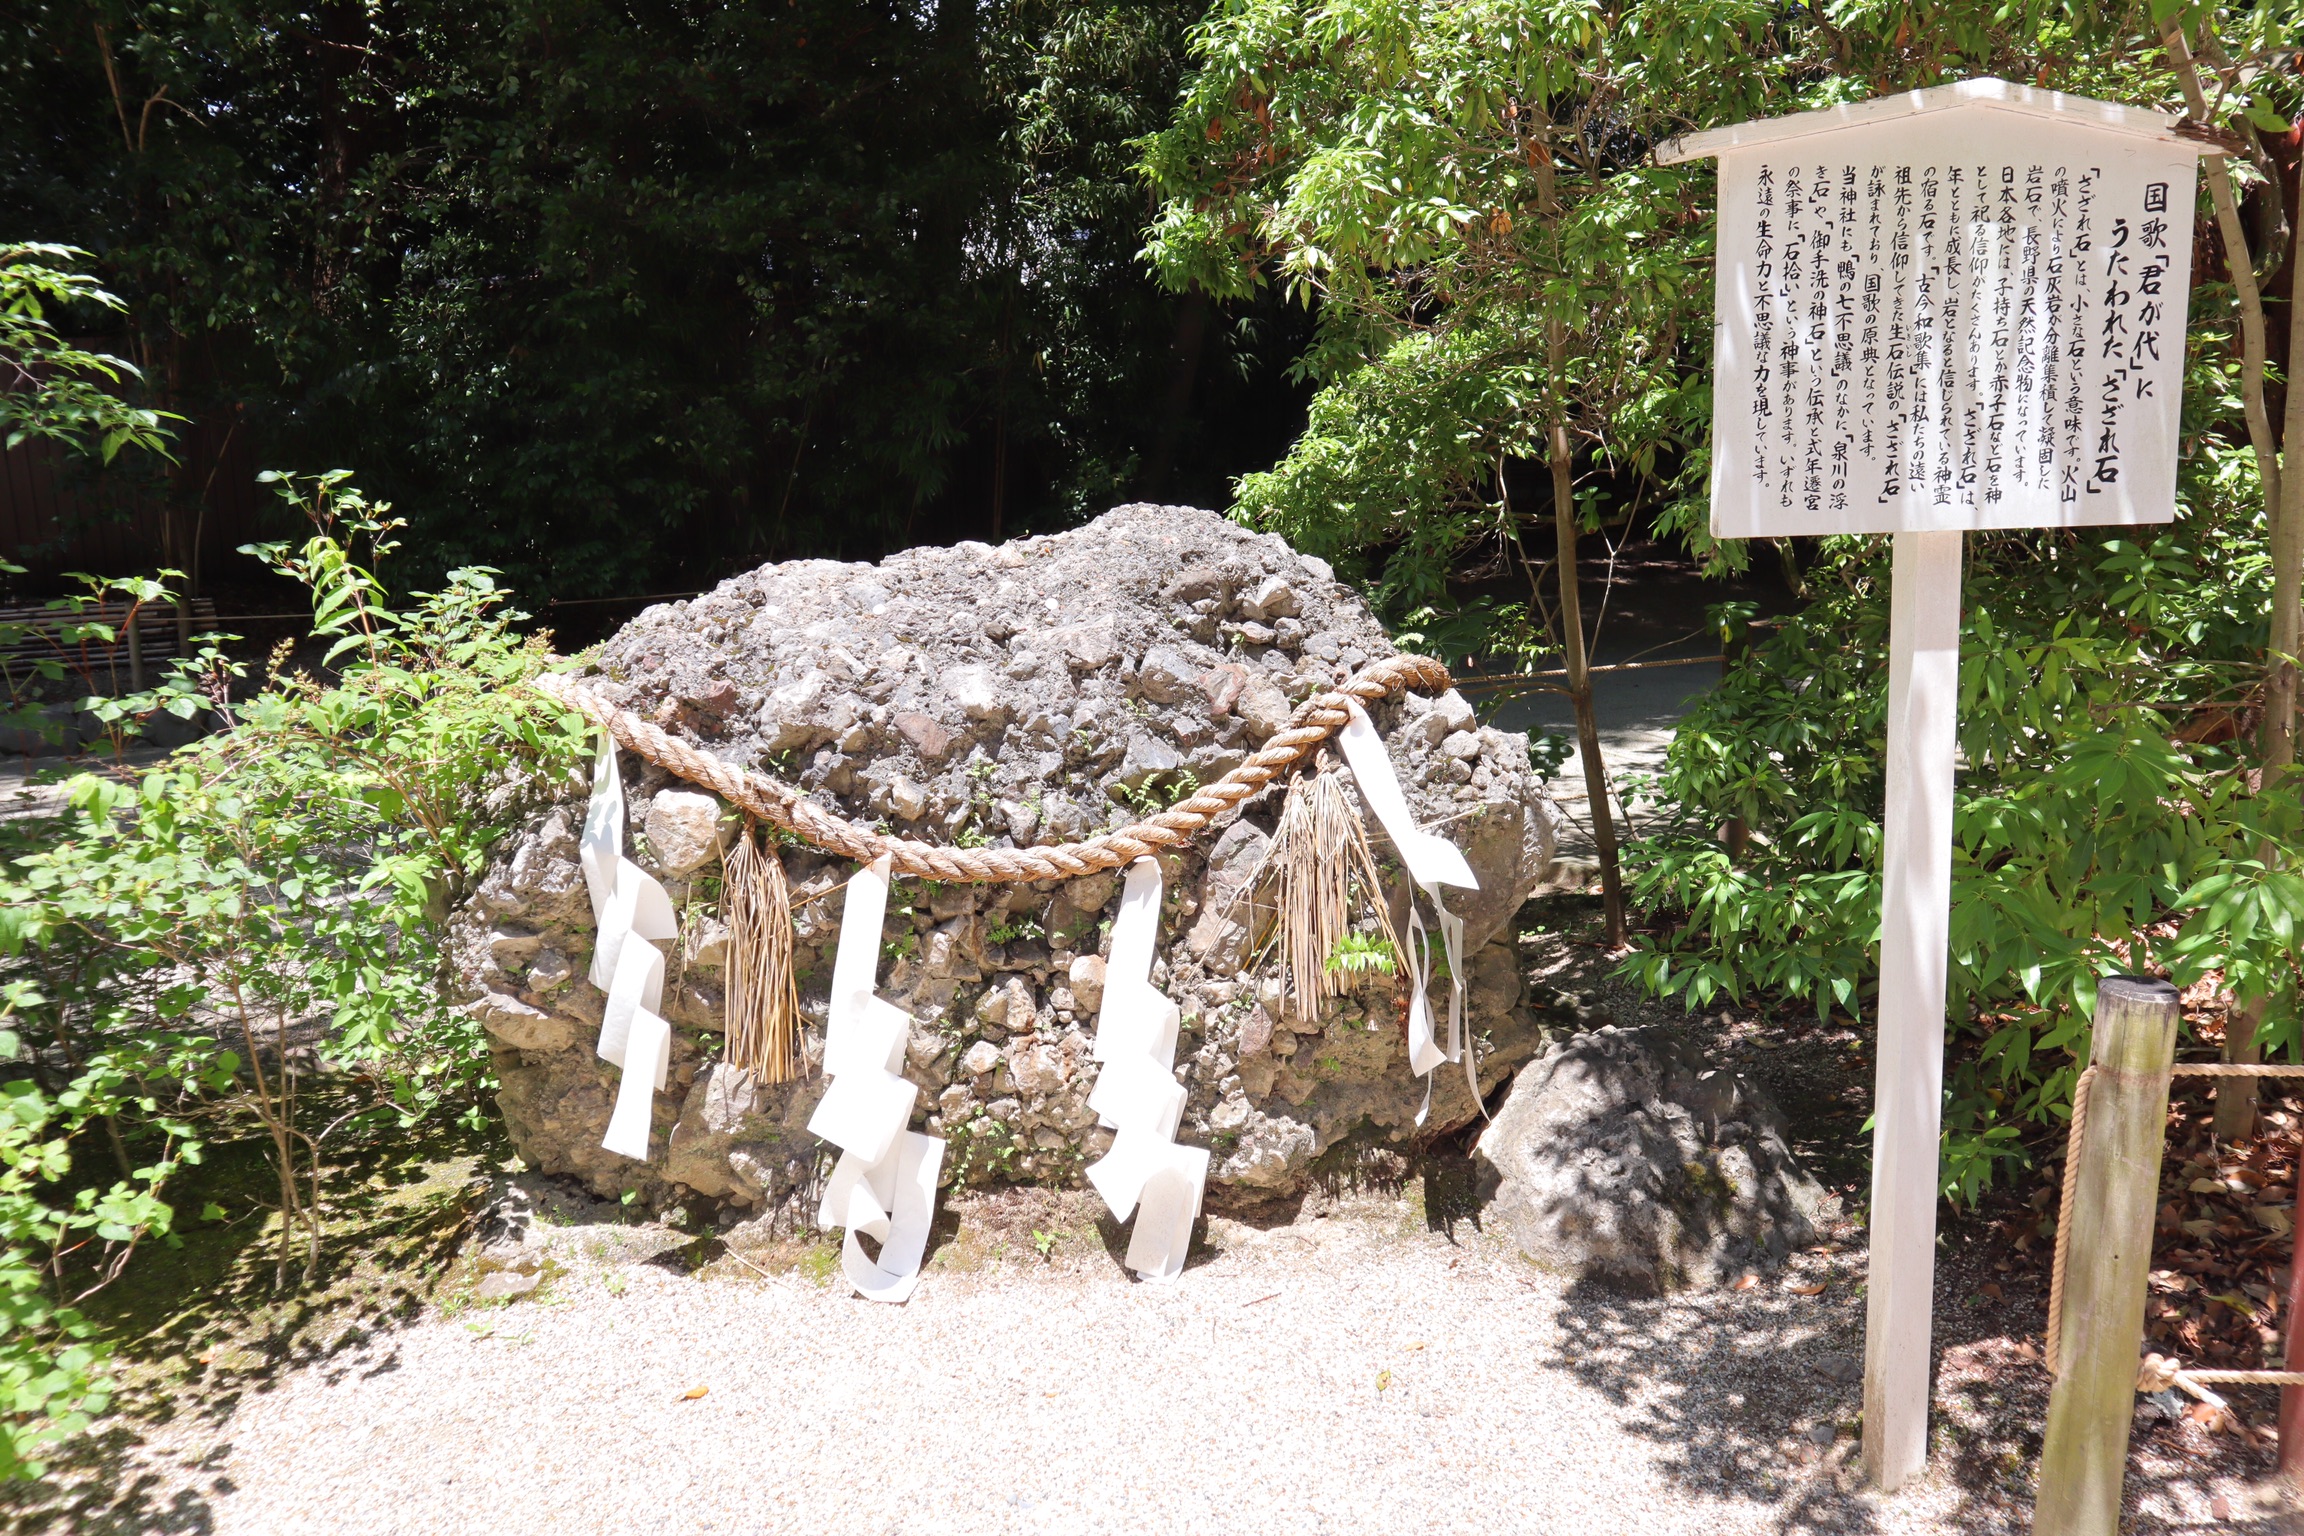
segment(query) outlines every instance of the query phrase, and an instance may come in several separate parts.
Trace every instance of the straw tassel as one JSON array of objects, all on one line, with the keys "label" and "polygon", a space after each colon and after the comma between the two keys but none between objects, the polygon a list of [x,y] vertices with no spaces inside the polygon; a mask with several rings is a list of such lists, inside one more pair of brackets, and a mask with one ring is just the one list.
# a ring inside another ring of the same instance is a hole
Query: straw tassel
[{"label": "straw tassel", "polygon": [[730,931],[725,1060],[766,1084],[788,1082],[800,1075],[799,1016],[793,963],[794,937],[789,891],[779,859],[761,849],[749,822],[723,856],[723,874]]},{"label": "straw tassel", "polygon": [[1290,784],[1264,865],[1274,873],[1278,946],[1286,984],[1286,1012],[1294,1021],[1317,1022],[1324,1001],[1350,988],[1357,979],[1348,965],[1332,964],[1351,929],[1356,884],[1372,905],[1390,955],[1397,960],[1398,944],[1366,830],[1340,773],[1324,764],[1318,773],[1297,776]]}]

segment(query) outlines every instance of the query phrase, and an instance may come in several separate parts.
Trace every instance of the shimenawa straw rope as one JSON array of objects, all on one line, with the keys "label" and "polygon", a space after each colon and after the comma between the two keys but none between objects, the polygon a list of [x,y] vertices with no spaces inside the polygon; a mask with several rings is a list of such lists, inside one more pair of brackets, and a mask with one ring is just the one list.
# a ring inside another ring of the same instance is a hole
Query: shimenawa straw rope
[{"label": "shimenawa straw rope", "polygon": [[1254,795],[1349,722],[1348,701],[1374,702],[1409,688],[1438,693],[1453,685],[1446,667],[1428,656],[1400,655],[1371,662],[1338,688],[1315,695],[1297,708],[1287,725],[1232,771],[1177,805],[1146,820],[1075,844],[1027,848],[957,848],[892,837],[846,820],[811,802],[787,784],[718,758],[607,701],[564,674],[547,674],[534,680],[538,690],[599,722],[622,745],[688,781],[707,787],[734,805],[827,851],[865,863],[889,856],[894,872],[952,883],[1019,882],[1066,879],[1119,867],[1189,840],[1225,811]]}]

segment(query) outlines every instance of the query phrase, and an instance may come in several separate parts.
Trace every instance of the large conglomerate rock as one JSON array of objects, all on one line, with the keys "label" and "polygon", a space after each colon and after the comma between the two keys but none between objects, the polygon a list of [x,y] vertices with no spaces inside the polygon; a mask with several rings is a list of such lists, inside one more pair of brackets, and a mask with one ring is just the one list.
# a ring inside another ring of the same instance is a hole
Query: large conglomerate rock
[{"label": "large conglomerate rock", "polygon": [[[809,560],[760,568],[692,601],[649,609],[601,649],[585,684],[725,758],[784,778],[839,815],[935,842],[1024,846],[1072,841],[1136,819],[1226,772],[1282,725],[1297,702],[1393,650],[1366,606],[1320,563],[1200,510],[1133,505],[1066,535],[906,552],[874,566]],[[727,937],[718,915],[719,852],[734,825],[714,798],[627,752],[628,847],[670,890],[684,930],[669,954],[665,1011],[675,1027],[674,1055],[645,1166],[600,1148],[616,1076],[592,1051],[604,998],[586,980],[592,917],[576,859],[583,786],[538,811],[505,846],[455,923],[456,984],[494,1043],[502,1111],[531,1166],[581,1177],[596,1190],[780,1207],[819,1176],[821,1147],[804,1131],[823,1079],[766,1087],[717,1062]],[[907,1071],[923,1088],[916,1124],[949,1138],[947,1178],[1069,1181],[1110,1142],[1085,1102],[1096,1072],[1089,1050],[1119,872],[1043,884],[945,885],[899,879],[884,928],[881,992],[915,1017]],[[1314,1023],[1282,1016],[1272,960],[1243,889],[1270,839],[1278,791],[1241,806],[1165,859],[1166,907],[1154,981],[1181,1005],[1178,1070],[1191,1095],[1180,1138],[1213,1147],[1213,1195],[1293,1192],[1315,1156],[1343,1138],[1399,1140],[1410,1132],[1427,1086],[1408,1071],[1396,983],[1376,973]],[[1487,1089],[1527,1058],[1539,1041],[1505,929],[1552,861],[1558,814],[1529,771],[1525,740],[1479,727],[1462,697],[1400,699],[1372,710],[1420,819],[1464,847],[1482,885],[1454,902],[1467,922],[1470,1010]],[[788,840],[779,847],[795,896],[796,959],[811,1062],[818,1059],[846,862]],[[1462,1071],[1440,1069],[1428,1127],[1461,1125],[1477,1112]]]}]

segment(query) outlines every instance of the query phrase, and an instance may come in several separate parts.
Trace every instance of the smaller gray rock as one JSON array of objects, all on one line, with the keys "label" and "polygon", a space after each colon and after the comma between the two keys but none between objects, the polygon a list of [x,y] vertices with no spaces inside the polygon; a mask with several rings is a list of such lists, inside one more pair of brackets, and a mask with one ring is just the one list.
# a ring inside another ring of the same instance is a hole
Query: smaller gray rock
[{"label": "smaller gray rock", "polygon": [[1084,913],[1097,913],[1111,901],[1118,888],[1116,876],[1107,871],[1076,878],[1065,887],[1064,894],[1069,904],[1078,911]]},{"label": "smaller gray rock", "polygon": [[528,986],[535,991],[546,991],[562,985],[573,975],[573,965],[567,956],[558,950],[547,948],[539,951],[528,969]]},{"label": "smaller gray rock", "polygon": [[899,776],[890,784],[889,797],[891,807],[900,818],[909,821],[918,819],[926,809],[926,795],[922,787],[908,778]]},{"label": "smaller gray rock", "polygon": [[1773,1271],[1826,1220],[1828,1196],[1791,1153],[1783,1118],[1761,1089],[1747,1080],[1717,1073],[1692,1043],[1665,1026],[1604,1027],[1572,1038],[1523,1071],[1475,1149],[1489,1222],[1512,1235],[1524,1254],[1538,1263],[1652,1293],[1728,1281],[1749,1270]]},{"label": "smaller gray rock", "polygon": [[1481,755],[1481,744],[1478,736],[1472,732],[1459,730],[1448,735],[1440,744],[1440,752],[1449,758],[1468,761]]},{"label": "smaller gray rock", "polygon": [[1292,585],[1282,577],[1276,575],[1267,578],[1258,585],[1247,600],[1247,606],[1260,618],[1268,620],[1296,616],[1300,611],[1298,595]]},{"label": "smaller gray rock", "polygon": [[553,1051],[565,1049],[575,1041],[575,1026],[571,1021],[530,1006],[517,998],[501,993],[490,993],[469,1008],[487,1033],[504,1044],[525,1051]]},{"label": "smaller gray rock", "polygon": [[1238,1138],[1231,1151],[1221,1159],[1216,1177],[1222,1182],[1268,1192],[1281,1192],[1295,1187],[1317,1151],[1318,1137],[1313,1127],[1286,1117],[1258,1112],[1250,1114],[1237,1131]]},{"label": "smaller gray rock", "polygon": [[1444,724],[1448,732],[1468,731],[1474,728],[1476,716],[1472,707],[1458,691],[1451,689],[1435,701],[1433,712]]},{"label": "smaller gray rock", "polygon": [[999,1048],[990,1042],[979,1040],[970,1047],[960,1060],[960,1069],[973,1076],[982,1076],[991,1072],[1001,1065],[1003,1056]]},{"label": "smaller gray rock", "polygon": [[1260,1004],[1251,1009],[1241,1025],[1238,1037],[1238,1056],[1244,1059],[1263,1055],[1271,1049],[1274,1043],[1275,1031],[1272,1019]]},{"label": "smaller gray rock", "polygon": [[1837,1438],[1837,1430],[1834,1425],[1827,1423],[1818,1423],[1810,1427],[1806,1432],[1806,1438],[1813,1444],[1820,1447],[1827,1447],[1833,1444]]},{"label": "smaller gray rock", "polygon": [[1259,671],[1250,673],[1243,684],[1234,709],[1252,737],[1261,741],[1288,723],[1293,710],[1287,697],[1269,677]]},{"label": "smaller gray rock", "polygon": [[689,964],[706,969],[720,969],[725,965],[730,934],[727,925],[714,918],[705,918],[697,923],[687,938]]},{"label": "smaller gray rock", "polygon": [[1007,1056],[1011,1079],[1017,1090],[1038,1099],[1057,1092],[1063,1085],[1062,1059],[1057,1053],[1035,1042],[1020,1038],[1011,1042]]},{"label": "smaller gray rock", "polygon": [[1005,717],[1006,710],[989,669],[979,665],[965,665],[950,669],[943,677],[943,686],[946,692],[970,719],[987,720]]},{"label": "smaller gray rock", "polygon": [[937,762],[949,752],[955,739],[951,731],[931,716],[915,711],[903,711],[892,715],[892,723],[901,737],[910,744],[924,762]]},{"label": "smaller gray rock", "polygon": [[1206,667],[1190,660],[1173,646],[1153,646],[1144,656],[1137,671],[1137,689],[1143,696],[1161,704],[1174,705],[1199,695],[1198,679]]},{"label": "smaller gray rock", "polygon": [[543,942],[541,934],[499,928],[489,935],[488,943],[491,955],[499,966],[518,964],[537,951]]},{"label": "smaller gray rock", "polygon": [[1113,626],[1109,622],[1084,625],[1063,631],[1051,637],[1053,642],[1062,646],[1071,665],[1082,670],[1096,670],[1110,662],[1118,653],[1118,640]]},{"label": "smaller gray rock", "polygon": [[1814,1365],[1815,1372],[1826,1379],[1842,1385],[1851,1385],[1861,1380],[1863,1373],[1862,1362],[1852,1355],[1831,1354],[1818,1359]]},{"label": "smaller gray rock", "polygon": [[1173,747],[1163,740],[1146,734],[1134,733],[1129,736],[1125,757],[1114,779],[1115,784],[1131,790],[1140,789],[1152,779],[1180,768],[1183,760]]}]

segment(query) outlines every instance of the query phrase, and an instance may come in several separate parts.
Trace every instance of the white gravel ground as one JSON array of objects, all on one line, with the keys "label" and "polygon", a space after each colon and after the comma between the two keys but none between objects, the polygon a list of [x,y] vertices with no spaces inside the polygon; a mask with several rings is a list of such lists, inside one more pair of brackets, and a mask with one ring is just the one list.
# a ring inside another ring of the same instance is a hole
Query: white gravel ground
[{"label": "white gravel ground", "polygon": [[[247,1393],[215,1424],[189,1414],[149,1431],[117,1486],[142,1485],[105,1528],[265,1533],[500,1532],[1084,1533],[1089,1532],[1970,1532],[2003,1524],[1954,1480],[1941,1477],[1888,1500],[1855,1490],[1854,1388],[1829,1374],[1855,1351],[1860,1256],[1808,1256],[1802,1272],[1744,1292],[1658,1302],[1576,1291],[1459,1224],[1452,1243],[1401,1201],[1362,1200],[1270,1230],[1212,1222],[1211,1252],[1170,1289],[1133,1283],[1092,1235],[1071,1236],[1048,1267],[954,1243],[907,1307],[877,1307],[795,1272],[762,1279],[721,1260],[707,1279],[641,1260],[632,1228],[558,1228],[551,1235],[559,1271],[538,1300],[429,1315]],[[1818,1298],[1794,1294],[1798,1280],[1830,1282]]]}]

